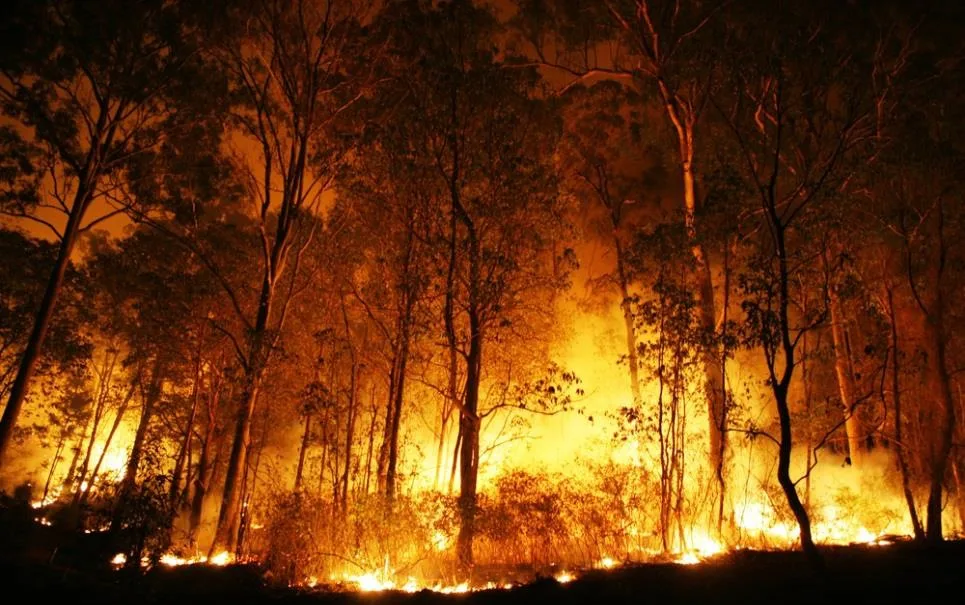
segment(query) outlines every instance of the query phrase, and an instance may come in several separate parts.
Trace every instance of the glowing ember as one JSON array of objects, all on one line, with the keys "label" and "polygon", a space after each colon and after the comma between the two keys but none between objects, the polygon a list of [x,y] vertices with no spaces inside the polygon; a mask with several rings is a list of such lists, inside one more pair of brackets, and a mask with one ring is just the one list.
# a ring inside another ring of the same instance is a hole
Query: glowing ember
[{"label": "glowing ember", "polygon": [[606,556],[597,562],[596,567],[604,569],[612,569],[618,565],[617,561],[607,556]]},{"label": "glowing ember", "polygon": [[556,576],[555,578],[559,583],[563,584],[568,583],[574,580],[575,576],[568,572],[564,571]]},{"label": "glowing ember", "polygon": [[122,553],[117,553],[111,561],[111,564],[119,567],[125,565],[127,561],[126,555]]}]

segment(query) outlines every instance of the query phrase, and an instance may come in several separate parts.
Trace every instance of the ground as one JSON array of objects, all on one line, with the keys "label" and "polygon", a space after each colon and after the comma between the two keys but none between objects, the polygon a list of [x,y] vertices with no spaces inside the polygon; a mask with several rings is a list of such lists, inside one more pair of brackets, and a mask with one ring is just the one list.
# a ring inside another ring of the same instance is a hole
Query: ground
[{"label": "ground", "polygon": [[551,578],[535,578],[532,583],[509,590],[495,590],[456,595],[429,593],[349,593],[270,586],[256,567],[239,565],[224,567],[191,566],[172,568],[159,567],[145,574],[112,570],[103,556],[95,556],[97,536],[66,540],[54,545],[49,542],[57,533],[40,525],[2,523],[0,529],[0,594],[38,603],[101,604],[177,604],[327,605],[450,604],[455,603],[505,605],[547,603],[556,605],[592,603],[623,604],[741,603],[745,604],[904,603],[965,603],[965,541],[952,541],[930,547],[899,541],[886,546],[849,546],[823,549],[827,569],[821,573],[812,570],[799,552],[736,551],[693,565],[649,564],[586,572],[565,585]]},{"label": "ground", "polygon": [[434,593],[335,593],[266,586],[255,568],[241,566],[160,568],[145,575],[130,575],[123,572],[80,570],[53,565],[5,560],[0,571],[0,579],[7,595],[15,594],[39,603],[157,604],[218,603],[247,604],[430,604],[461,603],[502,605],[540,603],[658,603],[662,605],[681,603],[849,603],[961,603],[965,597],[965,542],[953,542],[927,549],[906,543],[885,547],[843,547],[825,551],[828,570],[823,576],[812,572],[798,553],[738,551],[697,565],[654,564],[591,572],[565,585],[548,578],[510,590],[493,590],[460,595],[442,595]]}]

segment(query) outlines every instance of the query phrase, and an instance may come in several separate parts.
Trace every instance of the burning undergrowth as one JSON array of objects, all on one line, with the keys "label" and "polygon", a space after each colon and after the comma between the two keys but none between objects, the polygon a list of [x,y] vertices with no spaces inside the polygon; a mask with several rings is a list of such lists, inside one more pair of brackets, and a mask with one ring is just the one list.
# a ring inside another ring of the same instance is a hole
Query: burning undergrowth
[{"label": "burning undergrowth", "polygon": [[[501,473],[478,501],[474,568],[467,574],[453,553],[458,529],[458,500],[433,490],[397,496],[392,502],[373,496],[343,502],[302,491],[294,494],[266,494],[264,499],[251,505],[244,550],[206,552],[193,545],[174,517],[178,511],[168,509],[164,481],[147,482],[113,502],[102,496],[80,510],[71,501],[31,509],[36,524],[102,538],[101,556],[117,569],[175,567],[190,565],[222,566],[240,562],[254,566],[268,583],[313,591],[433,591],[442,593],[511,588],[543,577],[566,583],[592,570],[611,569],[637,563],[660,562],[695,564],[735,549],[784,549],[796,546],[798,536],[791,518],[772,486],[735,495],[734,515],[719,532],[700,520],[701,491],[695,487],[673,524],[671,548],[664,548],[658,501],[647,497],[656,487],[634,465],[612,463],[584,465],[582,472],[567,475],[518,470]],[[904,521],[897,503],[892,503],[869,478],[855,487],[830,488],[811,498],[815,537],[820,543],[886,545],[903,538]],[[121,516],[110,517],[110,510],[127,511]]]}]

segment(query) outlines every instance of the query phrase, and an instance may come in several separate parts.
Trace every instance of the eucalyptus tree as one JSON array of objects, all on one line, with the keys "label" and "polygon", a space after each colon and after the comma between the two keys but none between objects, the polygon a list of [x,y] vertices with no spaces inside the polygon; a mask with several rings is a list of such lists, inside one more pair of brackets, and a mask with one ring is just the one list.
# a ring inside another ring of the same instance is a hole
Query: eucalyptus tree
[{"label": "eucalyptus tree", "polygon": [[[777,478],[799,527],[801,547],[817,567],[822,560],[812,538],[809,514],[796,489],[800,479],[791,478],[793,431],[789,392],[799,361],[801,339],[825,322],[829,312],[827,303],[799,314],[793,311],[794,283],[819,283],[826,293],[829,276],[815,261],[823,252],[821,233],[829,204],[838,204],[852,174],[847,168],[870,156],[875,126],[875,99],[869,84],[873,71],[869,56],[860,45],[842,49],[842,33],[829,21],[830,17],[813,7],[756,6],[736,20],[727,57],[728,77],[713,102],[722,120],[729,126],[748,195],[758,203],[762,226],[756,252],[743,275],[745,327],[750,342],[762,350],[778,419],[779,435],[771,437],[778,447]],[[787,28],[772,27],[766,36],[761,28],[775,22],[796,24]]]},{"label": "eucalyptus tree", "polygon": [[40,2],[16,2],[8,8],[0,33],[2,39],[0,97],[7,124],[2,131],[2,213],[36,222],[49,229],[59,242],[58,254],[47,278],[46,289],[36,311],[0,423],[0,464],[7,448],[39,359],[78,237],[122,210],[96,203],[108,199],[127,160],[157,145],[164,125],[177,108],[168,95],[196,54],[189,20],[181,20],[181,5],[160,1],[91,3],[68,0],[52,0]]},{"label": "eucalyptus tree", "polygon": [[[699,219],[704,193],[699,189],[700,158],[709,97],[714,84],[728,7],[734,3],[728,0],[697,2],[682,0],[605,0],[598,2],[529,0],[522,2],[516,22],[521,38],[527,42],[539,64],[550,67],[574,81],[595,78],[616,79],[657,100],[671,130],[680,177],[679,194],[689,247],[694,258],[692,281],[697,294],[702,329],[709,334],[718,331],[725,315],[716,300],[710,251]],[[722,476],[727,446],[724,428],[726,395],[723,352],[709,345],[701,352],[705,395],[708,402],[708,459],[712,470]]]},{"label": "eucalyptus tree", "polygon": [[499,28],[492,14],[465,1],[433,3],[412,0],[390,4],[382,16],[394,25],[391,51],[410,67],[405,94],[400,103],[409,104],[410,130],[421,166],[434,175],[434,193],[443,247],[437,258],[442,270],[443,320],[447,342],[465,368],[465,385],[459,400],[454,402],[459,411],[460,529],[456,549],[462,567],[471,567],[480,451],[481,391],[487,369],[485,349],[526,326],[516,320],[542,307],[545,294],[563,286],[562,275],[552,273],[555,238],[562,236],[563,212],[551,159],[560,128],[554,103],[543,98],[538,71],[497,57],[492,42]]}]

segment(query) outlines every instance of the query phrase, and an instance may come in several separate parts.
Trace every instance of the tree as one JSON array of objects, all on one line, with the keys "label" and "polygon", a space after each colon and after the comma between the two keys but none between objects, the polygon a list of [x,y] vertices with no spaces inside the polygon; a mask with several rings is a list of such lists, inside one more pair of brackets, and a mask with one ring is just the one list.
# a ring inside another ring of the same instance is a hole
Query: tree
[{"label": "tree", "polygon": [[558,153],[565,184],[586,206],[585,214],[594,218],[591,224],[613,251],[616,272],[606,276],[608,282],[616,286],[625,323],[627,347],[626,355],[633,404],[639,406],[641,402],[637,329],[635,325],[631,287],[635,276],[628,252],[633,225],[634,204],[638,209],[660,184],[662,169],[660,158],[652,143],[643,142],[646,132],[640,99],[616,82],[604,81],[591,87],[573,86],[566,94],[567,105],[564,109],[564,132]]},{"label": "tree", "polygon": [[[282,2],[252,2],[236,6],[220,6],[228,17],[220,23],[206,53],[227,76],[232,134],[248,153],[233,157],[235,174],[245,190],[234,195],[236,203],[251,203],[249,216],[256,233],[260,276],[253,308],[216,264],[206,243],[193,239],[189,224],[180,226],[179,239],[188,244],[216,276],[232,303],[233,321],[241,329],[234,333],[218,323],[214,326],[231,337],[243,374],[242,394],[226,475],[217,533],[212,548],[234,550],[240,529],[243,484],[252,438],[252,424],[264,377],[276,352],[293,295],[304,288],[306,278],[301,272],[301,261],[321,223],[316,215],[341,161],[340,141],[327,138],[334,120],[359,97],[356,74],[350,73],[353,41],[357,30],[358,7],[350,2],[314,2],[307,0],[290,5]],[[210,200],[213,192],[205,191],[202,196]]]},{"label": "tree", "polygon": [[[522,36],[531,43],[541,64],[555,68],[575,78],[608,77],[627,81],[641,91],[653,91],[659,100],[675,139],[681,182],[680,192],[684,221],[694,262],[693,284],[697,292],[702,329],[708,334],[718,330],[721,314],[715,301],[711,259],[698,217],[702,202],[698,184],[698,133],[714,79],[725,10],[730,2],[682,2],[678,0],[636,0],[632,2],[609,0],[599,3],[533,1],[523,2],[518,21]],[[726,394],[721,351],[706,346],[702,354],[705,394],[708,403],[708,459],[716,474],[722,477],[726,448],[724,425]],[[718,498],[724,502],[723,483]]]},{"label": "tree", "polygon": [[422,1],[397,2],[385,14],[395,33],[392,50],[404,65],[414,65],[403,102],[414,119],[410,129],[413,148],[421,150],[421,170],[431,171],[435,178],[436,212],[446,219],[438,223],[444,245],[440,260],[444,268],[443,318],[448,346],[465,367],[465,381],[459,401],[453,401],[459,410],[460,531],[456,546],[460,563],[466,569],[471,567],[480,450],[481,392],[486,368],[484,348],[520,328],[513,316],[535,309],[544,295],[563,284],[552,272],[554,234],[560,233],[562,214],[553,169],[549,162],[559,131],[553,104],[538,99],[539,82],[536,70],[498,61],[489,42],[497,26],[491,14],[464,1],[446,2],[434,7]]},{"label": "tree", "polygon": [[[3,129],[3,167],[2,212],[35,221],[47,227],[59,238],[59,250],[29,334],[0,424],[0,465],[6,452],[47,335],[78,236],[120,211],[110,210],[93,219],[89,216],[95,201],[107,197],[113,186],[111,182],[128,159],[156,145],[156,131],[174,109],[164,96],[190,56],[192,38],[177,19],[178,7],[167,2],[146,0],[132,5],[122,2],[93,5],[69,0],[42,2],[17,2],[4,22],[0,93],[4,114],[17,125]],[[60,212],[67,219],[62,228],[43,218],[42,211]]]},{"label": "tree", "polygon": [[[773,13],[761,9],[739,23],[734,47],[744,49],[731,55],[731,79],[723,89],[729,96],[729,106],[715,100],[719,115],[729,124],[741,160],[748,193],[760,203],[761,219],[766,229],[758,257],[752,261],[742,284],[745,293],[744,308],[750,341],[762,349],[779,422],[778,451],[777,478],[800,529],[800,545],[814,566],[820,567],[823,561],[812,539],[810,519],[790,474],[793,439],[789,393],[798,360],[798,347],[804,335],[825,321],[827,305],[806,316],[794,317],[792,285],[798,275],[813,269],[814,241],[807,233],[821,223],[822,206],[836,199],[848,182],[845,166],[868,154],[874,125],[873,100],[868,93],[867,80],[872,72],[859,49],[838,53],[836,31],[828,26],[826,15],[778,6]],[[772,19],[795,23],[794,32],[775,29],[771,37],[743,36]]]}]

